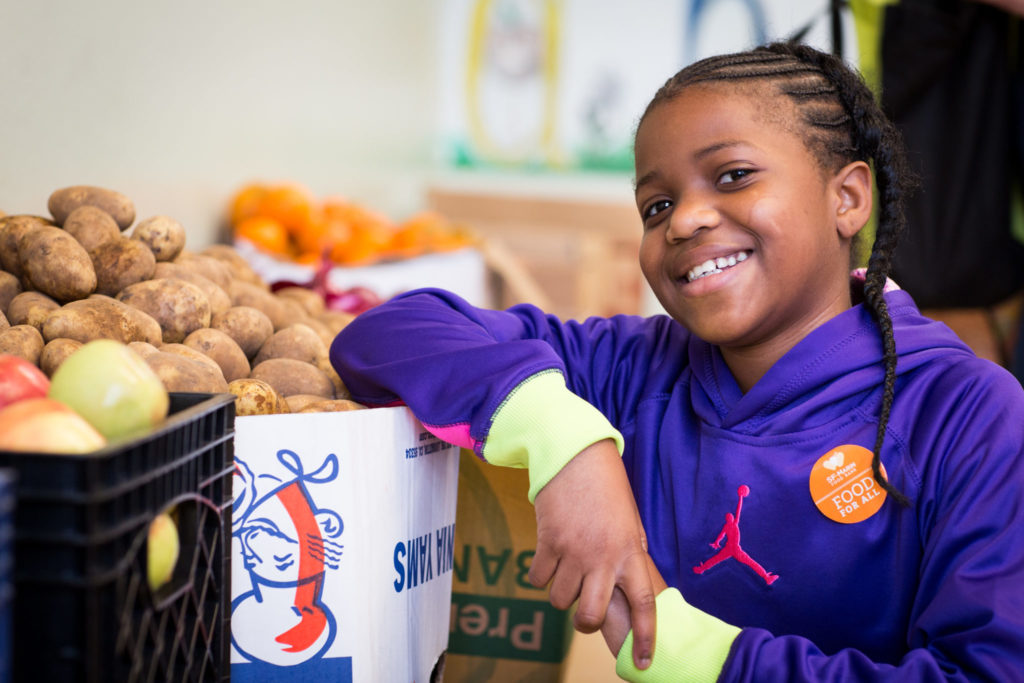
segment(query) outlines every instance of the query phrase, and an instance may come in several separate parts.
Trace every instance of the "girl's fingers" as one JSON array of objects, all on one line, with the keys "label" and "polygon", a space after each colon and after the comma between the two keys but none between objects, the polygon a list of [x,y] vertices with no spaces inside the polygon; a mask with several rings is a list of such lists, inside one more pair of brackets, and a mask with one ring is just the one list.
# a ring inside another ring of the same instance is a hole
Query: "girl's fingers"
[{"label": "girl's fingers", "polygon": [[558,609],[567,610],[579,598],[583,576],[576,570],[571,570],[569,566],[563,563],[559,565],[550,583],[549,598],[551,604]]},{"label": "girl's fingers", "polygon": [[583,633],[592,633],[601,628],[604,623],[609,603],[615,586],[613,579],[610,575],[591,573],[584,578],[574,618],[574,628]]},{"label": "girl's fingers", "polygon": [[548,584],[555,572],[558,564],[558,560],[555,554],[545,550],[547,549],[539,544],[535,553],[531,561],[531,565],[528,573],[528,578],[533,587],[542,588]]},{"label": "girl's fingers", "polygon": [[654,652],[656,628],[655,600],[656,596],[652,579],[648,571],[646,554],[636,554],[629,559],[629,565],[621,578],[619,586],[625,594],[630,606],[630,618],[633,634],[633,661],[640,670],[649,667]]}]

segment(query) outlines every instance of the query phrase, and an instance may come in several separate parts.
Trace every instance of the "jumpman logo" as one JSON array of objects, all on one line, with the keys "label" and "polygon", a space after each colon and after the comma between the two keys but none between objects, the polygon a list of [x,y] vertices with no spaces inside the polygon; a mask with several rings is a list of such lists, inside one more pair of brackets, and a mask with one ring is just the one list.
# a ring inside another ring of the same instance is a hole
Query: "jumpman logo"
[{"label": "jumpman logo", "polygon": [[[702,574],[710,568],[727,559],[732,558],[752,568],[769,586],[779,578],[777,574],[768,572],[741,548],[739,524],[743,500],[750,492],[750,488],[746,485],[740,485],[738,491],[739,499],[735,514],[726,512],[725,523],[715,541],[709,544],[713,549],[721,549],[714,555],[692,569],[695,573]],[[725,544],[724,548],[720,545],[725,538]]]}]

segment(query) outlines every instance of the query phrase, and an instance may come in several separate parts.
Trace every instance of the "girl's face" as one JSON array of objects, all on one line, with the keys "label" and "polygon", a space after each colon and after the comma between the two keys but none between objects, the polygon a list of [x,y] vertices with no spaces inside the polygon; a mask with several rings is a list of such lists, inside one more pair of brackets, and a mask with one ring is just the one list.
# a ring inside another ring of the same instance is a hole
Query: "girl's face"
[{"label": "girl's face", "polygon": [[768,349],[776,360],[811,330],[850,306],[849,278],[849,237],[837,228],[837,218],[843,209],[843,193],[835,176],[824,172],[799,136],[803,127],[792,104],[784,96],[758,97],[740,93],[730,86],[702,84],[650,109],[636,136],[636,201],[644,226],[640,255],[641,269],[666,312],[704,340],[722,347],[723,355]]}]

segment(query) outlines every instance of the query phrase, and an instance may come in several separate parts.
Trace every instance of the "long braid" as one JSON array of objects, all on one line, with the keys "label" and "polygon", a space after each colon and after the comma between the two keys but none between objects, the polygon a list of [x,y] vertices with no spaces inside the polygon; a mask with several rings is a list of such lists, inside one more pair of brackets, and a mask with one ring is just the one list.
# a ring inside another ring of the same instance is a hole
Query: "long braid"
[{"label": "long braid", "polygon": [[903,199],[912,177],[904,155],[902,141],[897,129],[884,115],[863,79],[838,58],[806,46],[789,43],[774,43],[751,51],[708,58],[687,66],[668,81],[656,94],[647,108],[647,112],[661,103],[672,99],[693,84],[743,79],[770,83],[794,102],[802,115],[808,137],[807,145],[823,168],[834,171],[855,160],[873,162],[879,201],[876,235],[869,259],[863,294],[881,333],[883,350],[884,382],[872,463],[873,478],[900,506],[909,504],[909,499],[888,481],[881,471],[881,453],[895,395],[897,357],[892,322],[884,296],[884,288],[890,271],[892,256],[904,227]]}]

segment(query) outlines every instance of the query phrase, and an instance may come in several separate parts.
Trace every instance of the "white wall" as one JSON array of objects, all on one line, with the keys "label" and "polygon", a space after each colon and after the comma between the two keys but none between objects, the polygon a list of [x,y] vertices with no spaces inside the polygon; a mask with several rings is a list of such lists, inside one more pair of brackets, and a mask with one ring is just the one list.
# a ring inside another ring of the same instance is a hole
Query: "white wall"
[{"label": "white wall", "polygon": [[0,211],[45,214],[47,197],[56,188],[77,184],[94,184],[118,190],[134,199],[139,217],[163,213],[185,224],[190,247],[214,242],[224,204],[237,187],[250,180],[303,182],[318,195],[343,194],[400,217],[422,205],[422,175],[431,160],[435,113],[437,0],[294,0],[290,2],[194,0],[158,1],[9,0],[0,6]]},{"label": "white wall", "polygon": [[[249,180],[302,182],[318,195],[343,194],[399,219],[423,206],[425,184],[450,176],[438,170],[442,11],[451,0],[177,0],[0,0],[0,211],[46,214],[46,200],[53,189],[76,184],[100,185],[121,191],[134,200],[139,218],[166,213],[186,225],[189,246],[200,247],[217,239],[224,206],[234,191]],[[607,196],[608,179],[601,176],[564,178],[527,176],[524,183],[538,191]],[[812,16],[825,4],[814,0],[764,0],[781,34]],[[636,12],[644,17],[657,7],[676,17],[689,0],[642,0]],[[736,1],[722,0],[711,23],[736,15]],[[502,188],[525,180],[501,174],[484,182]],[[629,201],[630,185],[623,179],[620,192]],[[582,35],[593,35],[593,27],[575,26]],[[824,41],[824,22],[815,34]],[[591,0],[617,6],[619,0]]]}]

